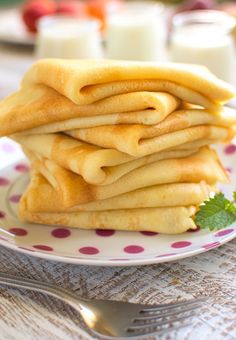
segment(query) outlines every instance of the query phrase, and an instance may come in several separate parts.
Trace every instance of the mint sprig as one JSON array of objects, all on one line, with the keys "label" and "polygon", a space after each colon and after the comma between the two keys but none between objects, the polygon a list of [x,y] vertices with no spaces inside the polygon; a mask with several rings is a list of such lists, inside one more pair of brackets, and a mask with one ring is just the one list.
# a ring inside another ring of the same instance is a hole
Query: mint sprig
[{"label": "mint sprig", "polygon": [[[215,230],[219,230],[226,227],[236,221],[236,206],[233,201],[226,199],[223,193],[218,193],[212,198],[206,201],[201,205],[199,210],[196,214],[195,219],[195,223],[203,229],[208,229],[212,231]],[[235,201],[236,199],[236,190],[233,195]]]}]

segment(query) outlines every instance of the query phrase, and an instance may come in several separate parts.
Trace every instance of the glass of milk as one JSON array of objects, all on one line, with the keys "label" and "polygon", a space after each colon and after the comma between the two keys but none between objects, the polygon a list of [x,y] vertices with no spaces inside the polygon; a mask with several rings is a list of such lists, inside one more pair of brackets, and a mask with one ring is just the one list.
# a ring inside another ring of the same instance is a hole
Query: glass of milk
[{"label": "glass of milk", "polygon": [[110,16],[107,21],[106,42],[106,57],[113,59],[155,61],[162,61],[165,57],[165,52],[166,32],[165,19],[163,16],[163,12],[164,8],[162,4],[158,4],[151,1],[132,1],[132,2],[125,4],[119,12]]},{"label": "glass of milk", "polygon": [[99,30],[100,26],[99,21],[92,19],[79,19],[75,17],[61,16],[47,16],[40,19],[38,26],[38,31],[36,49],[36,56],[39,58],[65,58],[69,59],[94,58],[101,58],[103,55],[100,32]]},{"label": "glass of milk", "polygon": [[175,62],[199,64],[205,66],[217,76],[222,79],[228,82],[233,82],[235,63],[235,42],[232,33],[236,23],[234,18],[227,14],[219,11],[207,10],[202,11],[193,11],[175,15],[173,19],[173,25],[170,40],[169,52],[170,60]]}]

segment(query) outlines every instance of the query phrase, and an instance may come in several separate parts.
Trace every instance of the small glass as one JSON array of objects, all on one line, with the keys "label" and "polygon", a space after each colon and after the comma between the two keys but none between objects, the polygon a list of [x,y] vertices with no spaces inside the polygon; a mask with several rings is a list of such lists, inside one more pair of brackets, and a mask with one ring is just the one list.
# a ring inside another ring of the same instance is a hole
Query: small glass
[{"label": "small glass", "polygon": [[163,17],[163,10],[164,8],[162,4],[158,4],[151,1],[134,1],[127,4],[117,13],[108,17],[106,37],[106,56],[113,59],[155,61],[159,61],[165,59],[166,26]]},{"label": "small glass", "polygon": [[174,62],[188,63],[204,65],[218,77],[228,82],[233,82],[233,77],[235,65],[235,45],[234,38],[232,33],[236,23],[235,19],[229,15],[220,11],[208,10],[202,11],[193,11],[175,15],[173,19],[173,25],[170,40],[170,46],[169,50],[170,60]]},{"label": "small glass", "polygon": [[99,21],[92,19],[81,19],[65,16],[48,16],[43,18],[39,21],[38,30],[36,56],[39,58],[65,58],[69,59],[96,58],[101,58],[103,55],[100,32],[99,30],[100,26]]}]

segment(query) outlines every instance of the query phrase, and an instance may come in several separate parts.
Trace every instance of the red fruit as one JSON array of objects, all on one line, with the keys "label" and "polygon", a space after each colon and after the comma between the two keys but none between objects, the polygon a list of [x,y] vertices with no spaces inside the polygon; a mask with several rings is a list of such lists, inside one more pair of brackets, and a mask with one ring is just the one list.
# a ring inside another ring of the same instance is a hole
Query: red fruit
[{"label": "red fruit", "polygon": [[84,2],[76,0],[63,0],[59,2],[57,10],[57,13],[62,14],[72,15],[81,16],[86,16],[87,14],[87,8]]},{"label": "red fruit", "polygon": [[37,30],[37,22],[42,16],[54,14],[56,11],[56,4],[54,1],[50,0],[30,0],[25,3],[22,9],[22,17],[25,24],[27,28],[30,32],[36,32]]},{"label": "red fruit", "polygon": [[214,9],[214,8],[216,4],[215,0],[185,0],[180,7],[180,12],[183,11],[200,10],[210,9]]}]

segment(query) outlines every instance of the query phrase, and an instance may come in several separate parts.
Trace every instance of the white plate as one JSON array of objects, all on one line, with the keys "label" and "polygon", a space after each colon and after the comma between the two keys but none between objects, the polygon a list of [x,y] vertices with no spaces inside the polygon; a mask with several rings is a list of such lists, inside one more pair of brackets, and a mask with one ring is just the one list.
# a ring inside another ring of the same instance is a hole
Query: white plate
[{"label": "white plate", "polygon": [[0,13],[0,42],[1,42],[26,46],[33,46],[35,43],[35,35],[28,32],[21,18],[19,9],[11,9],[7,10],[2,10]]},{"label": "white plate", "polygon": [[[152,233],[130,232],[81,230],[63,227],[54,227],[21,223],[17,217],[17,203],[28,182],[28,166],[18,146],[7,138],[1,138],[0,143],[0,244],[7,247],[30,255],[48,259],[79,264],[117,266],[126,265],[141,265],[171,261],[198,254],[219,246],[232,239],[236,236],[236,223],[221,231],[210,232],[205,230],[200,230],[172,236]],[[227,197],[232,197],[233,188],[236,188],[236,168],[232,169],[236,164],[236,145],[230,145],[221,150],[220,154],[225,166],[230,173],[232,184],[220,187]]]}]

